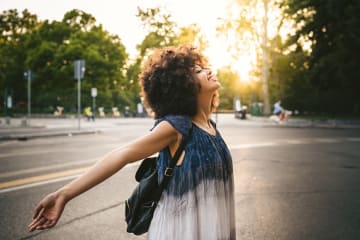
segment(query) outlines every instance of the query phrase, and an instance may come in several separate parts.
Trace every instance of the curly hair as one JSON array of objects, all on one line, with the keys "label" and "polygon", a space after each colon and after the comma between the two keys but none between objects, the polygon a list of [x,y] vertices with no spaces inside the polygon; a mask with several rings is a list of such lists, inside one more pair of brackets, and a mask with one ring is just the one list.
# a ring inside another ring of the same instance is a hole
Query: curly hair
[{"label": "curly hair", "polygon": [[140,77],[140,82],[142,89],[142,94],[146,103],[152,110],[155,114],[155,118],[160,118],[169,114],[194,116],[197,111],[197,95],[200,89],[200,85],[196,80],[192,69],[196,64],[202,67],[207,63],[207,59],[192,46],[181,46],[179,47],[167,47],[161,50],[160,49],[156,49],[151,57],[146,62],[143,67]]}]

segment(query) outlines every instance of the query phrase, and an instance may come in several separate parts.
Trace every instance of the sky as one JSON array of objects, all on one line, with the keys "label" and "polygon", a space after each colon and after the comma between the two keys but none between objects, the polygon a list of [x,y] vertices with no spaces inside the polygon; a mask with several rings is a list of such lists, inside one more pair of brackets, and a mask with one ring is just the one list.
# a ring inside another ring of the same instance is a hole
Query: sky
[{"label": "sky", "polygon": [[180,26],[186,26],[190,24],[195,23],[203,29],[203,33],[209,42],[209,50],[204,54],[209,57],[212,65],[216,68],[226,65],[229,57],[226,52],[226,47],[222,41],[216,37],[216,27],[219,23],[219,18],[226,16],[226,7],[230,0],[126,0],[76,0],[72,1],[68,0],[0,0],[0,12],[10,9],[15,8],[21,11],[26,8],[32,13],[36,14],[40,20],[61,20],[66,12],[75,9],[79,9],[91,14],[96,18],[98,24],[102,24],[104,28],[112,34],[118,35],[122,41],[131,57],[136,56],[136,45],[142,41],[146,33],[136,15],[138,5],[143,8],[152,7],[160,7],[165,9],[172,15],[173,19]]}]

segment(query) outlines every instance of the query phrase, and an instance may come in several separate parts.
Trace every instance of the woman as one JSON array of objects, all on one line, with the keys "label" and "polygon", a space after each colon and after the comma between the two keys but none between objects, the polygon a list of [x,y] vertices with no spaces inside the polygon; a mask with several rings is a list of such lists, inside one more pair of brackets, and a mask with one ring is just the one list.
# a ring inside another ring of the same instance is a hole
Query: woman
[{"label": "woman", "polygon": [[207,64],[205,58],[193,48],[188,46],[184,46],[177,48],[170,47],[163,50],[156,50],[146,63],[140,76],[141,83],[145,100],[154,113],[156,120],[155,125],[151,132],[126,146],[114,150],[108,154],[83,175],[55,192],[48,195],[36,206],[32,222],[29,226],[30,231],[46,229],[55,226],[66,204],[72,199],[108,178],[129,163],[142,159],[160,151],[158,163],[159,181],[161,181],[165,169],[183,138],[189,134],[189,129],[193,125],[191,137],[187,144],[167,187],[164,191],[156,209],[148,233],[148,239],[159,240],[165,239],[210,240],[235,240],[234,194],[232,161],[229,151],[215,125],[210,119],[210,115],[217,101],[217,90],[220,84],[210,70],[203,67]]}]

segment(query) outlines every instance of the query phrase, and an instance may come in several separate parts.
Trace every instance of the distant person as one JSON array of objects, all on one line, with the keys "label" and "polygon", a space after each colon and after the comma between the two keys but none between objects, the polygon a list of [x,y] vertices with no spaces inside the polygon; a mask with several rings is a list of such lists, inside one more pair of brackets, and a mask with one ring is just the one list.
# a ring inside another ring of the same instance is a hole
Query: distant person
[{"label": "distant person", "polygon": [[131,115],[129,106],[125,106],[124,112],[124,116],[126,117],[130,117]]},{"label": "distant person", "polygon": [[137,114],[139,117],[143,117],[144,115],[144,111],[142,103],[138,103],[137,106]]},{"label": "distant person", "polygon": [[274,105],[274,107],[273,114],[278,116],[282,113],[283,109],[281,105],[281,100],[277,101]]},{"label": "distant person", "polygon": [[91,121],[95,121],[95,117],[93,112],[92,111],[90,107],[86,107],[84,110],[84,114],[87,118],[88,121],[93,120]]},{"label": "distant person", "polygon": [[[125,146],[116,149],[108,153],[90,169],[80,177],[42,199],[35,208],[32,221],[29,227],[30,231],[47,229],[55,226],[68,202],[111,176],[128,164],[142,159],[160,151],[158,163],[159,184],[163,178],[165,170],[172,156],[177,149],[182,139],[190,135],[183,154],[180,158],[171,178],[158,203],[147,235],[148,240],[236,240],[235,222],[233,168],[230,152],[210,116],[218,100],[216,95],[220,84],[210,69],[206,68],[206,59],[191,46],[183,46],[178,48],[170,47],[160,50],[156,50],[144,65],[140,78],[145,102],[154,111],[156,120],[152,131]],[[192,126],[192,134],[188,134]]]},{"label": "distant person", "polygon": [[273,114],[277,116],[278,116],[279,121],[285,120],[286,118],[286,114],[285,110],[281,105],[281,100],[278,100],[274,105],[274,109]]}]

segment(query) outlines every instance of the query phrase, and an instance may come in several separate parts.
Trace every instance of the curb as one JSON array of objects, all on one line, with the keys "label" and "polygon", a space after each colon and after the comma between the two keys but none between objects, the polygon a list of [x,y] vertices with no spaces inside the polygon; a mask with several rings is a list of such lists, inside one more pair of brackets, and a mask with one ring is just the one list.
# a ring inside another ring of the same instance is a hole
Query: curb
[{"label": "curb", "polygon": [[30,126],[14,125],[10,125],[8,126],[4,125],[0,125],[0,131],[3,130],[22,129],[42,129],[47,127],[44,125],[34,125]]},{"label": "curb", "polygon": [[295,128],[311,128],[332,129],[360,129],[360,120],[358,121],[347,121],[329,120],[325,121],[311,120],[305,120],[291,119],[290,121],[280,122],[280,123],[273,120],[270,120],[266,118],[250,118],[247,120],[263,124],[262,125],[262,127],[274,127]]},{"label": "curb", "polygon": [[102,132],[101,130],[86,130],[82,131],[76,130],[78,131],[70,131],[56,132],[48,133],[30,134],[12,135],[0,136],[0,141],[10,141],[12,140],[25,141],[33,139],[42,138],[58,137],[65,136],[72,136],[90,134],[98,134]]},{"label": "curb", "polygon": [[310,128],[327,129],[360,129],[360,126],[358,125],[352,125],[354,126],[348,125],[325,125],[307,124],[286,124],[278,124],[270,125],[272,124],[265,124],[261,126],[270,128],[274,127],[283,128]]}]

